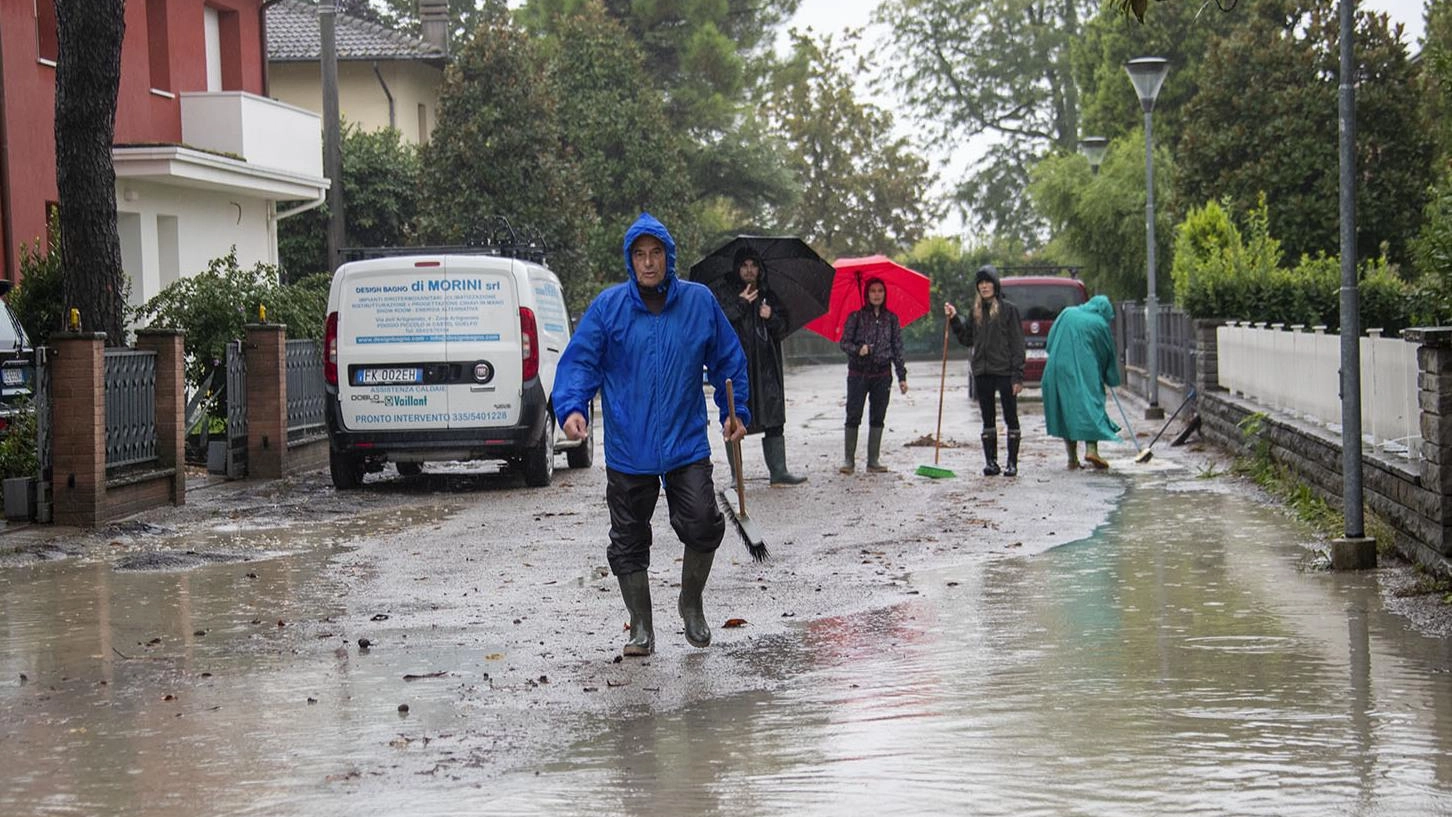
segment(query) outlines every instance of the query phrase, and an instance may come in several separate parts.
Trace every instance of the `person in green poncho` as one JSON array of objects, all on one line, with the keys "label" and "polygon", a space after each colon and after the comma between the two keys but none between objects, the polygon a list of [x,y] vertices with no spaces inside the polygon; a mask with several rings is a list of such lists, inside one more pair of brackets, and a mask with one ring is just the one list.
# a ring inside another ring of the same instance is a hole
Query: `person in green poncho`
[{"label": "person in green poncho", "polygon": [[1114,315],[1112,303],[1104,295],[1097,295],[1084,304],[1062,310],[1054,321],[1047,339],[1047,359],[1041,385],[1047,434],[1064,439],[1070,470],[1081,468],[1076,445],[1081,441],[1085,443],[1085,461],[1100,469],[1108,468],[1108,463],[1099,456],[1097,441],[1117,439],[1118,426],[1109,419],[1105,405],[1105,388],[1120,385],[1115,345],[1110,328]]}]

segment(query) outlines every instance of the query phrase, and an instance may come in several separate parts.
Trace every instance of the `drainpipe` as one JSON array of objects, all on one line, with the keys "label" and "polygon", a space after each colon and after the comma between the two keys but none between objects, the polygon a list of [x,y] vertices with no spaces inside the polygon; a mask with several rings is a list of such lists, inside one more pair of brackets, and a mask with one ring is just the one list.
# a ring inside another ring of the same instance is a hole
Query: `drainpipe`
[{"label": "drainpipe", "polygon": [[326,202],[328,193],[324,192],[323,194],[314,199],[281,212],[274,213],[270,218],[275,224],[285,219],[316,208]]},{"label": "drainpipe", "polygon": [[376,60],[372,62],[373,72],[388,102],[389,128],[396,130],[395,105],[394,98],[389,89],[382,75]]}]

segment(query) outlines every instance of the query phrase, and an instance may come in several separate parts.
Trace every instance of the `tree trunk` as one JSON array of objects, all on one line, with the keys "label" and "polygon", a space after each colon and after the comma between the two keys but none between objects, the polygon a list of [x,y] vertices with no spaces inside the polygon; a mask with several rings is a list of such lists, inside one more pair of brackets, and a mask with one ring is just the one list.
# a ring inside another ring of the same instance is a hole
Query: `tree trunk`
[{"label": "tree trunk", "polygon": [[120,58],[125,25],[125,0],[55,0],[59,52],[56,73],[55,137],[64,307],[79,309],[82,330],[106,332],[108,345],[124,344],[124,307],[125,301],[115,199],[116,184],[111,152],[120,76]]}]

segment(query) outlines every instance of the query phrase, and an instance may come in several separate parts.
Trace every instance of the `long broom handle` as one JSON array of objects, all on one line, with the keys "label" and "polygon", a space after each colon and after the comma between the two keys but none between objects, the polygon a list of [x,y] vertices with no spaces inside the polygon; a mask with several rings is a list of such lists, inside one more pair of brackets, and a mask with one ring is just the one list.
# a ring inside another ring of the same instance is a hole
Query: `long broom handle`
[{"label": "long broom handle", "polygon": [[935,436],[934,466],[939,464],[939,454],[941,442],[941,429],[944,405],[944,396],[946,376],[946,371],[949,343],[949,330],[951,326],[951,320],[945,320],[945,325],[942,360],[942,369],[940,377],[940,394],[937,423],[937,430]]},{"label": "long broom handle", "polygon": [[[746,514],[744,496],[744,481],[742,471],[740,441],[727,441],[727,453],[734,467],[735,485],[738,498],[739,515],[745,518]],[[728,400],[728,418],[734,418],[736,414],[734,408],[734,392],[732,380],[728,378],[725,382],[726,391]]]}]

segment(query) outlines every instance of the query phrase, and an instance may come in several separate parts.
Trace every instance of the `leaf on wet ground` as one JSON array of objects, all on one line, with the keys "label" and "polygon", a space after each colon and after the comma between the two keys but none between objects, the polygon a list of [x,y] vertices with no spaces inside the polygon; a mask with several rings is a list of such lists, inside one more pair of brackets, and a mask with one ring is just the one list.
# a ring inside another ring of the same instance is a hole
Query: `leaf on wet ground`
[{"label": "leaf on wet ground", "polygon": [[737,628],[745,626],[748,622],[744,619],[740,618],[729,618],[724,622],[723,627],[726,628]]}]

